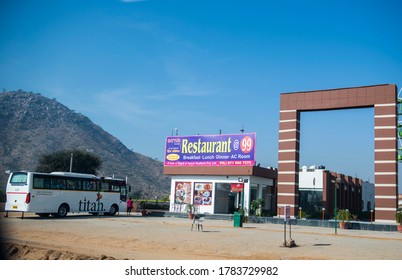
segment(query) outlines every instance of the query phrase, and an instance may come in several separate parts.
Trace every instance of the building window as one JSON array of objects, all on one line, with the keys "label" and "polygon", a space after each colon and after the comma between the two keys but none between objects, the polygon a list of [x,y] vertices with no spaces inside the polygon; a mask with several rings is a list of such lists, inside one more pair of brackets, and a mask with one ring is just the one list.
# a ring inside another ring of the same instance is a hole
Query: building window
[{"label": "building window", "polygon": [[323,205],[322,202],[322,190],[300,190],[299,193],[300,203],[299,203],[302,208],[303,212],[304,212],[311,215],[316,213],[320,213],[321,210]]},{"label": "building window", "polygon": [[274,211],[276,210],[275,204],[276,206],[275,200],[274,189],[272,186],[264,185],[262,187],[262,197],[264,202],[263,209],[263,214],[274,215]]},{"label": "building window", "polygon": [[250,202],[254,200],[257,200],[259,198],[258,195],[258,185],[254,184],[252,184],[250,190]]}]

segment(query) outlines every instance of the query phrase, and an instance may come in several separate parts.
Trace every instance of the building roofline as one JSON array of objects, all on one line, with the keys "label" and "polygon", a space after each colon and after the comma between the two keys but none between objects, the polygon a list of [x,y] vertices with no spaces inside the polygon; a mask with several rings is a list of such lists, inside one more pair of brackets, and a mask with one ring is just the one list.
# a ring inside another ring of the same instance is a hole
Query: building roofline
[{"label": "building roofline", "polygon": [[329,89],[313,90],[301,91],[289,92],[281,93],[281,95],[294,94],[304,93],[313,92],[322,92],[327,91],[342,90],[349,89],[366,88],[372,87],[387,86],[392,85],[396,87],[398,86],[395,84],[376,84],[378,85],[373,85],[361,86],[351,87],[335,88]]}]

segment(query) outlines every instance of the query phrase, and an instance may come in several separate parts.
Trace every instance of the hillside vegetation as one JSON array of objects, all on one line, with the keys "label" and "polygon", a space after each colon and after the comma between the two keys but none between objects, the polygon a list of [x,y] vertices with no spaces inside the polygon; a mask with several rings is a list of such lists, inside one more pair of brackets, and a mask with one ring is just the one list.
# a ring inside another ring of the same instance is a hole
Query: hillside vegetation
[{"label": "hillside vegetation", "polygon": [[33,170],[38,166],[38,159],[40,155],[63,150],[78,149],[91,152],[98,156],[102,161],[102,165],[97,175],[102,176],[113,176],[127,179],[137,197],[154,198],[156,195],[160,197],[168,195],[170,187],[170,177],[163,175],[163,163],[129,149],[116,138],[105,131],[99,126],[93,123],[89,118],[70,109],[55,100],[45,97],[40,94],[20,90],[0,93],[0,186],[4,188],[8,176],[4,171]]}]

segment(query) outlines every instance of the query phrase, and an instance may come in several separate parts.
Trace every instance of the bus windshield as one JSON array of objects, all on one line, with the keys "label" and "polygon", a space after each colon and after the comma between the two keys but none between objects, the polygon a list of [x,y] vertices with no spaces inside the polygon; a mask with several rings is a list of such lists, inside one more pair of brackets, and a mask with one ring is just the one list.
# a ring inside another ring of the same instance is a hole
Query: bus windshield
[{"label": "bus windshield", "polygon": [[19,184],[23,183],[23,184],[27,183],[27,173],[19,172],[15,173],[13,173],[11,178],[10,181],[11,184]]}]

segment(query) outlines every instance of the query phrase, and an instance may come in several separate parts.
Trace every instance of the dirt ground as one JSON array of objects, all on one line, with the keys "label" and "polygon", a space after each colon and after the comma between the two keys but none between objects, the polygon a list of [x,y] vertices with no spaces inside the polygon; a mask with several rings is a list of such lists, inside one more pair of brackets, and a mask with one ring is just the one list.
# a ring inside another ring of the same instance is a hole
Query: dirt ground
[{"label": "dirt ground", "polygon": [[[243,224],[243,227],[233,227],[233,221],[213,220],[205,220],[204,231],[191,231],[192,220],[183,218],[140,216],[136,214],[129,216],[121,214],[113,217],[69,214],[66,218],[40,218],[34,215],[26,214],[24,219],[20,219],[20,214],[10,213],[8,218],[3,217],[5,213],[0,213],[1,239],[5,258],[17,260],[70,259],[76,260],[85,259],[150,260],[224,260],[241,259],[266,260],[402,260],[402,234],[397,232],[380,232],[356,230],[337,230],[338,234],[334,234],[334,229],[313,227],[291,226],[291,236],[296,246],[291,248],[283,246],[285,238],[283,225],[263,224]],[[290,240],[288,226],[286,240]]]}]

